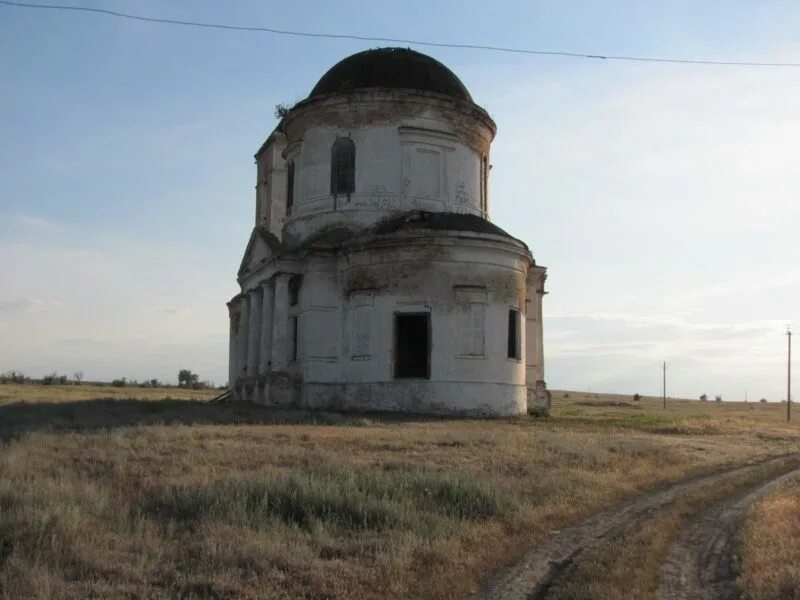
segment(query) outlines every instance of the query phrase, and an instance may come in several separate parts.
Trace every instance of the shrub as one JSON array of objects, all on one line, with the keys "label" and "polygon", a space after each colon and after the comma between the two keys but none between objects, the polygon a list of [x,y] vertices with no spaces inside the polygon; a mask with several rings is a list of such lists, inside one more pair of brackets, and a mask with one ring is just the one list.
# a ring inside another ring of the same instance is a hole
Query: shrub
[{"label": "shrub", "polygon": [[722,396],[718,394],[715,397],[715,401],[718,402],[722,402]]},{"label": "shrub", "polygon": [[550,417],[550,410],[546,407],[534,406],[529,409],[529,414],[536,418],[540,418],[545,419]]},{"label": "shrub", "polygon": [[766,398],[762,398],[758,401],[761,403],[767,403],[767,399]]},{"label": "shrub", "polygon": [[117,387],[124,387],[127,385],[127,381],[125,377],[123,377],[118,379],[114,379],[111,383],[112,386]]},{"label": "shrub", "polygon": [[639,401],[643,398],[642,397],[639,393],[635,393],[633,396],[633,400],[635,401]]},{"label": "shrub", "polygon": [[708,398],[707,394],[703,393],[699,398],[700,400],[704,402],[708,400]]},{"label": "shrub", "polygon": [[281,103],[277,103],[274,108],[274,115],[276,119],[281,119],[287,115],[291,109],[291,106]]}]

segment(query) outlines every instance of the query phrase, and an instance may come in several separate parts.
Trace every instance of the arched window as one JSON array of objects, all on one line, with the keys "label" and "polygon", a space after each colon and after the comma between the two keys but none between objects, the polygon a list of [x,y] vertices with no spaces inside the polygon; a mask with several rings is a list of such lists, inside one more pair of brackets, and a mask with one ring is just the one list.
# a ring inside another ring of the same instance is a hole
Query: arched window
[{"label": "arched window", "polygon": [[331,193],[333,196],[344,195],[350,196],[355,190],[355,144],[351,138],[347,137],[345,138],[338,138],[332,147],[331,158]]},{"label": "arched window", "polygon": [[290,161],[288,164],[287,173],[287,181],[286,204],[286,215],[290,215],[292,211],[293,206],[294,184],[294,171],[295,173],[294,161]]}]

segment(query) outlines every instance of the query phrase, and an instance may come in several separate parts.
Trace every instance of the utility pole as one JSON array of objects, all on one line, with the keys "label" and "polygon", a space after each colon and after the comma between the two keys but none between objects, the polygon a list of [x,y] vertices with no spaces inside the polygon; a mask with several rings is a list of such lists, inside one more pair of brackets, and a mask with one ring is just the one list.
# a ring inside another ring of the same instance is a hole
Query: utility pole
[{"label": "utility pole", "polygon": [[663,396],[663,409],[666,410],[666,362],[664,361],[662,366],[663,374],[662,394]]},{"label": "utility pole", "polygon": [[787,361],[787,421],[790,421],[791,417],[791,339],[792,333],[790,327],[787,327],[788,352]]}]

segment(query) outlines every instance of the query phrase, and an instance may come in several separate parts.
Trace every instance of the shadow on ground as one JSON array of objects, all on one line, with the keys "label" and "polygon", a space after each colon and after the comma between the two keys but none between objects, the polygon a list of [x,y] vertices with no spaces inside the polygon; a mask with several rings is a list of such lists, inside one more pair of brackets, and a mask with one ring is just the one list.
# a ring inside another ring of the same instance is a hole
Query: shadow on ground
[{"label": "shadow on ground", "polygon": [[384,422],[440,420],[444,418],[420,415],[372,413],[346,413],[318,410],[285,409],[242,403],[212,403],[200,401],[175,400],[97,399],[71,402],[35,403],[20,402],[0,406],[0,440],[7,440],[33,431],[48,430],[84,430],[153,425],[309,425],[350,426],[376,425]]}]

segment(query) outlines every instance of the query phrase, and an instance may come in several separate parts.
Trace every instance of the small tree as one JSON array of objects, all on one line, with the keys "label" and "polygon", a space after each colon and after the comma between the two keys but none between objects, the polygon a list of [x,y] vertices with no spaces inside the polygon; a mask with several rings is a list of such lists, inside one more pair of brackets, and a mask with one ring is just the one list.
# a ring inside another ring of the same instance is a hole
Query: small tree
[{"label": "small tree", "polygon": [[80,385],[84,377],[84,373],[81,371],[77,371],[73,373],[73,378],[75,385]]},{"label": "small tree", "polygon": [[44,385],[55,385],[59,383],[61,378],[56,371],[52,371],[52,372],[44,376],[40,382]]},{"label": "small tree", "polygon": [[761,398],[759,402],[762,403],[767,403],[767,399],[765,398]]},{"label": "small tree", "polygon": [[715,401],[719,403],[720,402],[722,402],[722,396],[718,394],[715,397]]},{"label": "small tree", "polygon": [[707,394],[703,393],[699,398],[700,400],[704,402],[708,400],[708,398]]},{"label": "small tree", "polygon": [[112,386],[117,387],[125,387],[127,384],[127,379],[124,377],[118,379],[114,379],[111,384]]},{"label": "small tree", "polygon": [[197,386],[199,380],[199,376],[188,369],[180,369],[178,377],[179,387],[183,387],[192,388]]},{"label": "small tree", "polygon": [[640,401],[642,397],[639,393],[635,393],[633,396],[633,400],[636,401]]}]

